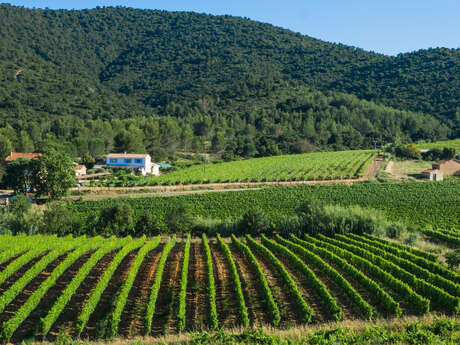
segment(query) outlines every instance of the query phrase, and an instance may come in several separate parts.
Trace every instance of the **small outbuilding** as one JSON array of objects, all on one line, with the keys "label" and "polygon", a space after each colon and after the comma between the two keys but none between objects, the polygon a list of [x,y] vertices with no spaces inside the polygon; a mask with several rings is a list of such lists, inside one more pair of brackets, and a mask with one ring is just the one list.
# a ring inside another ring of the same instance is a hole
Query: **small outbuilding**
[{"label": "small outbuilding", "polygon": [[440,170],[443,174],[449,176],[460,175],[460,160],[454,159],[450,159],[452,160],[442,160],[433,164],[432,167],[434,169]]},{"label": "small outbuilding", "polygon": [[426,178],[432,181],[442,181],[443,179],[443,172],[439,170],[435,169],[428,169],[423,171],[422,171],[421,175],[425,178]]},{"label": "small outbuilding", "polygon": [[85,165],[74,165],[74,169],[76,174],[76,177],[80,177],[87,174],[87,170]]}]

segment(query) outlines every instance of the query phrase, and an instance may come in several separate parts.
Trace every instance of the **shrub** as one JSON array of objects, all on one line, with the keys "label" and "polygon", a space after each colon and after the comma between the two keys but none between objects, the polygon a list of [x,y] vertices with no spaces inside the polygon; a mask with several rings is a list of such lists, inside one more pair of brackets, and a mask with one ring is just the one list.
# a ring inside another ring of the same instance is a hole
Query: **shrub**
[{"label": "shrub", "polygon": [[155,236],[161,234],[161,229],[155,216],[151,213],[145,212],[139,218],[136,223],[134,227],[134,236],[139,237],[144,235],[149,236]]},{"label": "shrub", "polygon": [[460,249],[456,249],[456,250],[451,251],[445,255],[446,261],[450,269],[451,268],[458,268],[456,267],[460,266]]},{"label": "shrub", "polygon": [[250,209],[243,214],[242,218],[238,224],[238,232],[241,234],[247,234],[256,235],[264,233],[270,233],[271,227],[269,220],[263,212],[257,209]]},{"label": "shrub", "polygon": [[130,205],[126,203],[122,203],[111,206],[107,206],[101,209],[99,217],[96,226],[99,234],[112,235],[123,236],[127,234],[133,230],[134,215],[133,211]]}]

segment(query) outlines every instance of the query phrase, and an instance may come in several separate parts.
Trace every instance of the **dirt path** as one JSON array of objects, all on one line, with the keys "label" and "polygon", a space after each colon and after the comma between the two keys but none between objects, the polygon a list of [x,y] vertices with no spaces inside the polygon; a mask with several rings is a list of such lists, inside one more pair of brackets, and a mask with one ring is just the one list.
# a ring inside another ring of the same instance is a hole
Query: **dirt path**
[{"label": "dirt path", "polygon": [[238,304],[231,282],[231,277],[228,265],[224,255],[217,243],[214,240],[209,242],[213,259],[216,289],[216,305],[219,321],[219,327],[226,327],[230,328],[240,325],[240,318],[238,312],[239,309]]},{"label": "dirt path", "polygon": [[247,260],[237,247],[235,245],[231,245],[232,255],[239,273],[245,299],[249,314],[251,325],[258,327],[269,324],[271,321],[264,305],[264,298],[258,285],[257,279]]},{"label": "dirt path", "polygon": [[166,262],[166,265],[161,285],[159,292],[152,324],[152,336],[158,336],[170,333],[174,333],[178,330],[175,322],[177,305],[177,296],[179,291],[180,285],[181,266],[184,249],[184,243],[179,243],[179,241],[171,251]]},{"label": "dirt path", "polygon": [[200,240],[200,242],[192,242],[190,250],[189,272],[187,290],[186,313],[186,331],[195,331],[207,329],[209,324],[209,301],[207,297],[207,270],[203,247]]},{"label": "dirt path", "polygon": [[145,334],[144,322],[144,318],[149,300],[152,285],[157,266],[164,246],[161,243],[158,247],[148,253],[145,257],[140,267],[129,295],[124,309],[121,318],[119,326],[119,335],[126,337],[132,337],[141,334]]}]

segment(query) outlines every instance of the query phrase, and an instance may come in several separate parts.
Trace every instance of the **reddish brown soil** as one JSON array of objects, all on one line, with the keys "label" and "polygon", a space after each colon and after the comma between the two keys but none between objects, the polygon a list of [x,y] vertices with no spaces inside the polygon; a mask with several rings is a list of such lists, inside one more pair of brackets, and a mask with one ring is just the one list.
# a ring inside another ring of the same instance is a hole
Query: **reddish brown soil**
[{"label": "reddish brown soil", "polygon": [[201,242],[192,242],[190,250],[190,259],[189,264],[186,307],[186,331],[202,330],[208,328],[209,312],[209,301],[207,291],[208,282],[207,279],[207,271],[204,250]]},{"label": "reddish brown soil", "polygon": [[110,317],[112,313],[114,304],[126,278],[128,275],[132,264],[137,254],[138,250],[134,250],[125,257],[115,271],[110,281],[106,287],[96,308],[92,315],[91,315],[87,324],[81,335],[82,339],[94,339],[104,337],[110,324]]},{"label": "reddish brown soil", "polygon": [[5,309],[0,315],[0,324],[1,324],[11,318],[15,313],[27,300],[34,291],[40,286],[42,282],[46,280],[51,273],[66,256],[67,254],[62,255],[47,266],[46,269],[39,274],[29,282],[26,286],[16,297]]},{"label": "reddish brown soil", "polygon": [[90,296],[104,272],[111,262],[116,254],[115,250],[113,252],[106,254],[93,268],[85,279],[76,291],[67,305],[65,311],[61,313],[61,314],[47,336],[47,340],[54,341],[59,332],[62,330],[75,337],[75,327],[74,329],[75,322],[84,305]]},{"label": "reddish brown soil", "polygon": [[259,282],[245,257],[235,245],[231,246],[232,255],[239,273],[244,295],[250,318],[251,324],[254,326],[261,326],[265,324],[270,324],[271,321],[264,305],[265,301],[265,297],[262,293],[262,291],[259,287]]},{"label": "reddish brown soil", "polygon": [[119,325],[119,334],[123,336],[128,337],[145,333],[144,326],[144,319],[152,285],[157,266],[164,246],[161,244],[147,255],[140,267],[132,288],[128,297],[126,305],[122,314],[121,321]]},{"label": "reddish brown soil", "polygon": [[240,325],[240,319],[237,311],[239,310],[238,302],[231,283],[231,277],[228,265],[225,257],[222,251],[214,239],[210,244],[211,251],[213,259],[216,289],[216,306],[219,322],[219,327],[234,327]]},{"label": "reddish brown soil", "polygon": [[15,272],[7,279],[1,284],[0,285],[0,296],[5,291],[19,279],[19,278],[23,276],[25,272],[26,272],[45,255],[48,254],[48,250],[47,252],[40,253],[40,254],[24,265]]},{"label": "reddish brown soil", "polygon": [[157,336],[177,331],[177,326],[175,321],[177,310],[177,298],[180,284],[181,266],[184,248],[184,242],[176,244],[169,254],[165,269],[163,273],[163,278],[159,292],[152,324],[152,335]]},{"label": "reddish brown soil", "polygon": [[273,266],[263,257],[255,251],[253,252],[257,259],[261,268],[264,273],[272,292],[272,294],[279,308],[281,319],[280,326],[283,327],[289,327],[288,326],[302,323],[302,317],[296,303],[295,299],[291,297],[285,287],[285,283],[274,266]]},{"label": "reddish brown soil", "polygon": [[40,333],[40,318],[45,317],[48,311],[50,310],[54,303],[61,294],[65,288],[71,281],[78,271],[89,258],[93,252],[88,252],[83,255],[70,266],[59,278],[54,286],[50,288],[46,294],[41,300],[37,307],[29,316],[15,333],[11,340],[14,343],[18,343],[27,338]]}]

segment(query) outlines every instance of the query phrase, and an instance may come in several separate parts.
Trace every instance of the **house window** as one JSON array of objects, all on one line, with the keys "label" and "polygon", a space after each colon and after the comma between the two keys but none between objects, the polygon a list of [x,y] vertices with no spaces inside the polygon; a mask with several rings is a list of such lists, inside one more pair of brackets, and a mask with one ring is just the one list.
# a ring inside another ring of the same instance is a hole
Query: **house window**
[{"label": "house window", "polygon": [[112,163],[117,163],[117,159],[115,158],[111,158],[110,161]]},{"label": "house window", "polygon": [[130,159],[125,159],[125,163],[130,164],[132,160]]},{"label": "house window", "polygon": [[141,159],[137,159],[134,161],[138,164],[141,164],[142,162],[142,160]]}]

